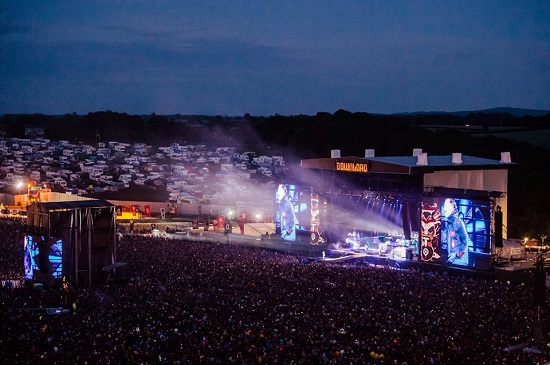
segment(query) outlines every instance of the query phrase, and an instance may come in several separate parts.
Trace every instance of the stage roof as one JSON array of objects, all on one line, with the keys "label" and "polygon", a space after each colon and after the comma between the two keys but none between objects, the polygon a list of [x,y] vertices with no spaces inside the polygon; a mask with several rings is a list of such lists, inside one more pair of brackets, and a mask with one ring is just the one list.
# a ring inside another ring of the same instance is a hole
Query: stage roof
[{"label": "stage roof", "polygon": [[[307,159],[301,161],[301,168],[329,170],[358,173],[389,173],[412,174],[420,174],[445,170],[476,170],[499,169],[509,169],[514,163],[505,163],[495,160],[465,155],[461,155],[461,164],[453,163],[452,155],[444,155],[440,156],[427,156],[427,163],[419,165],[417,156],[365,157],[367,158],[355,157],[325,158],[317,159]],[[366,167],[361,166],[366,164]]]},{"label": "stage roof", "polygon": [[48,210],[67,210],[89,208],[101,208],[114,207],[114,205],[104,200],[80,200],[76,201],[72,201],[50,202],[42,202],[36,203],[38,207],[42,207]]}]

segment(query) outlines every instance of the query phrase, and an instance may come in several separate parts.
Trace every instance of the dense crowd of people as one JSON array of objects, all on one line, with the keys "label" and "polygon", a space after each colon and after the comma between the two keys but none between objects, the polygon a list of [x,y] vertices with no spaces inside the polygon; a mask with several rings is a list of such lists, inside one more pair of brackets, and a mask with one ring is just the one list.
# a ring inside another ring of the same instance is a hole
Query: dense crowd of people
[{"label": "dense crowd of people", "polygon": [[[40,291],[28,284],[24,289],[0,289],[0,358],[8,364],[323,364],[535,364],[548,355],[547,351],[507,350],[511,346],[532,341],[537,315],[531,283],[522,284],[349,264],[330,264],[321,260],[309,264],[291,255],[222,243],[204,243],[154,237],[125,235],[117,247],[117,260],[128,264],[117,270],[117,278],[128,278],[89,288],[72,288],[67,291],[55,286]],[[0,222],[0,276],[21,279],[23,227],[17,222]],[[56,314],[48,314],[47,308],[63,306],[69,310]]]},{"label": "dense crowd of people", "polygon": [[19,219],[0,219],[0,280],[17,280],[21,281],[24,279],[23,260],[23,243],[25,231],[26,221]]}]

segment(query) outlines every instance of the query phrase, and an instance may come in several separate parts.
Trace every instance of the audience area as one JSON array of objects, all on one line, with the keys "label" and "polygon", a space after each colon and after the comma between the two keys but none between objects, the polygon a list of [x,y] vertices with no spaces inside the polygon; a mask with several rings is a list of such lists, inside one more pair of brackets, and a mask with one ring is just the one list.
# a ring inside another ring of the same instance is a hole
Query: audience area
[{"label": "audience area", "polygon": [[[23,222],[0,221],[0,279],[17,280],[24,284],[20,288],[4,285],[0,293],[0,357],[5,364],[303,364],[427,364],[543,364],[549,356],[546,344],[536,351],[533,342],[537,311],[533,303],[532,283],[517,284],[498,281],[358,265],[330,264],[321,260],[313,262],[285,254],[222,243],[208,243],[124,234],[117,248],[117,261],[128,263],[117,271],[117,278],[128,278],[92,288],[70,288],[52,287],[39,290],[23,280]],[[547,312],[542,308],[543,338],[546,339]],[[511,350],[512,346],[529,342],[527,349]],[[46,308],[64,307],[65,311],[53,314]]]}]

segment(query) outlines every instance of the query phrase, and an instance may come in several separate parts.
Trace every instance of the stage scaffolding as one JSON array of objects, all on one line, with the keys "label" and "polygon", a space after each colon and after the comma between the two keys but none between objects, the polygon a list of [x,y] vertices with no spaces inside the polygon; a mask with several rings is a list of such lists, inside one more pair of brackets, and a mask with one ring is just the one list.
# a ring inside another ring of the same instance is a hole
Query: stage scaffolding
[{"label": "stage scaffolding", "polygon": [[116,260],[116,238],[115,205],[103,200],[86,200],[84,201],[34,203],[27,208],[28,217],[26,234],[36,237],[35,242],[41,242],[39,255],[41,263],[39,275],[34,277],[50,281],[54,279],[48,264],[49,246],[48,242],[62,240],[62,277],[75,287],[90,286],[96,283],[105,282],[108,273],[102,270],[106,266],[114,264]]}]

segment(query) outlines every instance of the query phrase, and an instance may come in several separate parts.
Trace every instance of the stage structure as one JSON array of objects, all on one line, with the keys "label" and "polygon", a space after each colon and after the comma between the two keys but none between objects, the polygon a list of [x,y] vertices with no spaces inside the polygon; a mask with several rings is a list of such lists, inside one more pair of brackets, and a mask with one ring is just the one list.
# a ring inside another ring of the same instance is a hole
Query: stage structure
[{"label": "stage structure", "polygon": [[107,201],[99,200],[85,200],[57,202],[34,203],[27,207],[27,227],[25,237],[25,279],[43,282],[49,282],[64,279],[75,287],[88,286],[97,283],[104,283],[108,274],[103,268],[116,263],[115,214],[115,206]]},{"label": "stage structure", "polygon": [[412,156],[374,157],[374,150],[365,150],[365,157],[341,157],[339,149],[331,151],[331,158],[309,159],[300,161],[305,175],[301,182],[280,184],[276,193],[278,208],[276,223],[277,232],[285,240],[303,242],[299,237],[308,235],[311,244],[344,247],[354,249],[382,253],[406,259],[416,256],[423,262],[480,268],[490,265],[491,255],[502,246],[502,239],[506,237],[507,212],[508,170],[512,165],[509,152],[502,152],[500,161],[454,153],[447,156],[429,156],[420,149],[414,149]]}]

